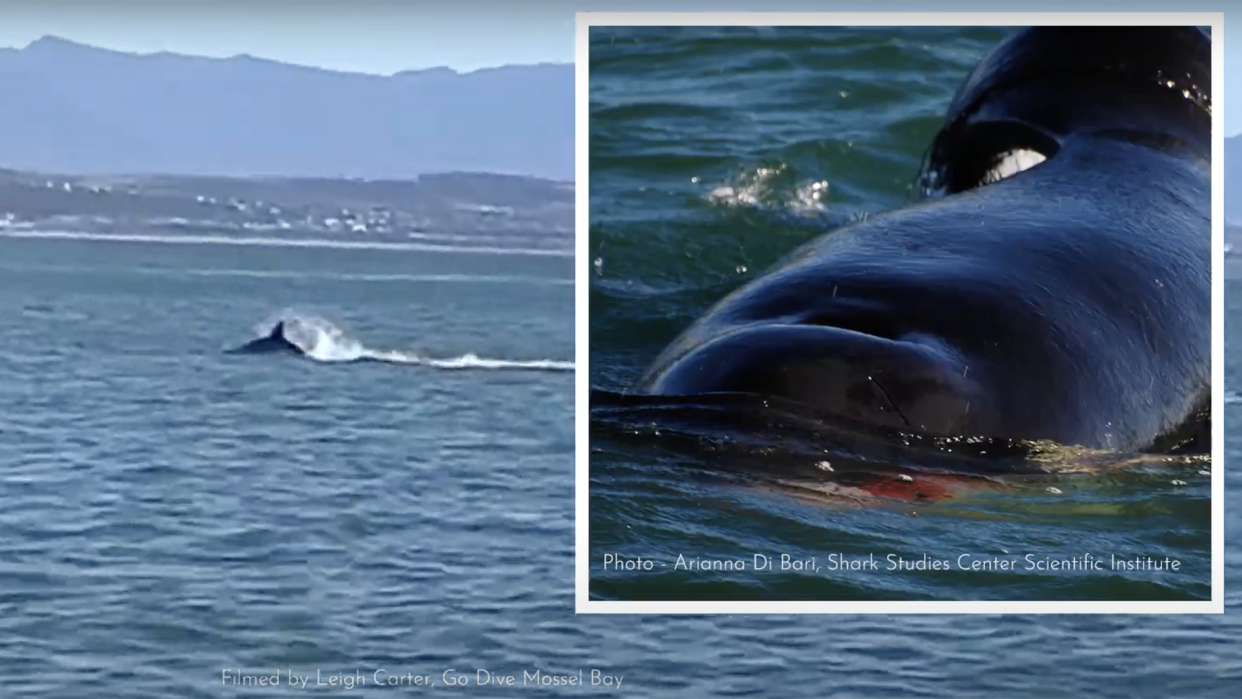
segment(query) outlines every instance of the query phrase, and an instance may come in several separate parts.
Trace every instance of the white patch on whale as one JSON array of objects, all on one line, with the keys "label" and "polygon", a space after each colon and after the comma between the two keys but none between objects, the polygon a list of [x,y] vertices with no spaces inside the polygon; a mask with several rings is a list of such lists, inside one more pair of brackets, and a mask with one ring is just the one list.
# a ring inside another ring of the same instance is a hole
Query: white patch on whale
[{"label": "white patch on whale", "polygon": [[1002,153],[996,157],[995,164],[984,174],[982,185],[992,184],[1034,167],[1045,161],[1046,157],[1039,152],[1027,149],[1014,149]]}]

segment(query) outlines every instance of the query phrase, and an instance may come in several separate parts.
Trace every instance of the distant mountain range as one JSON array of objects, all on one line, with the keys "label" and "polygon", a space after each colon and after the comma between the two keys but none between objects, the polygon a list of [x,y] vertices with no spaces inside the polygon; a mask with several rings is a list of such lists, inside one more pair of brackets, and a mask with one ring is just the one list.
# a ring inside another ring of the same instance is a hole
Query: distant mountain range
[{"label": "distant mountain range", "polygon": [[574,170],[574,70],[571,64],[512,66],[461,73],[445,68],[397,73],[389,77],[315,69],[246,56],[218,59],[164,53],[140,55],[95,48],[48,36],[22,49],[0,49],[0,166],[66,174],[169,173],[222,176],[256,175],[406,179],[437,172],[467,171],[525,175],[571,182]]},{"label": "distant mountain range", "polygon": [[[570,64],[510,66],[461,74],[447,68],[403,72],[386,77],[297,66],[243,55],[222,60],[166,53],[139,55],[97,48],[46,36],[22,49],[0,49],[0,166],[71,175],[130,174],[255,175],[409,180],[423,174],[466,171],[524,175],[572,182],[574,171],[574,67]],[[1242,137],[1225,140],[1226,218],[1242,225]]]}]

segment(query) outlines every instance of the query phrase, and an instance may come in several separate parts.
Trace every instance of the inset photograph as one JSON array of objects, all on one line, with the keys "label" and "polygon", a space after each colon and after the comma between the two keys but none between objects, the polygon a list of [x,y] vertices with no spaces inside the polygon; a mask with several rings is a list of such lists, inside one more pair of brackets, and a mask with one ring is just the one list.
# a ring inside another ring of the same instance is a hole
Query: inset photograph
[{"label": "inset photograph", "polygon": [[1012,17],[996,14],[974,26],[835,26],[834,15],[703,15],[713,26],[672,26],[688,15],[579,15],[579,180],[589,181],[589,313],[589,463],[578,465],[590,517],[579,517],[579,612],[1140,611],[1220,612],[1220,476],[1211,414],[1222,412],[1223,222],[1213,220],[1214,184],[1219,205],[1220,143],[1213,136],[1213,44],[1221,14],[1118,14],[1105,26],[1005,26]]}]

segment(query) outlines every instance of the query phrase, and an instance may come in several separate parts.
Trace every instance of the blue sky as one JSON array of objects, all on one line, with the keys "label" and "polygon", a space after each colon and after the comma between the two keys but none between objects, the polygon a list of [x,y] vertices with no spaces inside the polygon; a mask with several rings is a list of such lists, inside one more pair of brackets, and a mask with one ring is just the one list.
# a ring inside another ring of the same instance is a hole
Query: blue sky
[{"label": "blue sky", "polygon": [[[576,11],[926,11],[932,4],[924,0],[585,0],[0,0],[0,47],[21,47],[47,33],[103,47],[140,52],[167,51],[221,57],[244,53],[299,64],[380,74],[445,65],[462,71],[513,63],[568,62],[573,60],[574,20]],[[1226,133],[1242,133],[1242,102],[1231,99],[1242,94],[1242,31],[1226,45],[1226,102],[1240,105],[1233,118],[1225,107]],[[1125,10],[1160,11],[1226,11],[1226,34],[1234,17],[1242,24],[1242,11],[1227,11],[1237,0],[1194,1],[1134,0],[1125,4]],[[1002,6],[1006,10],[1093,11],[1121,9],[1114,0],[1014,0]],[[934,4],[938,11],[998,11],[1003,8],[995,0],[943,0]]]}]

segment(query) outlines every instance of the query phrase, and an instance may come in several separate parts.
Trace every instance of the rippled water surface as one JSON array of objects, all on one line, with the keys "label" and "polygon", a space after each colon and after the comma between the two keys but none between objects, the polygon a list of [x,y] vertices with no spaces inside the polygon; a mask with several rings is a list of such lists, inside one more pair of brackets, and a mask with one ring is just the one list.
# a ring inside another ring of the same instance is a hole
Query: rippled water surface
[{"label": "rippled water surface", "polygon": [[[413,673],[439,679],[442,673],[604,672],[624,678],[621,688],[468,687],[316,689],[319,696],[661,697],[1032,697],[1234,697],[1242,683],[1238,594],[1242,549],[1227,543],[1228,616],[1220,617],[590,617],[573,615],[572,373],[523,370],[448,370],[412,363],[329,363],[285,357],[222,355],[285,308],[327,318],[369,349],[421,358],[572,359],[572,274],[553,258],[225,245],[148,245],[0,239],[0,631],[0,698],[303,697],[283,674]],[[645,276],[615,276],[649,292],[647,321],[615,326],[613,363],[593,363],[593,385],[616,386],[633,371],[654,334],[673,332],[691,314],[676,279],[685,273],[727,282],[740,264],[753,268],[820,227],[776,234],[759,257],[763,235],[748,235],[745,252],[679,234],[705,226],[689,216],[681,224],[651,221],[652,234],[685,260]],[[0,217],[31,230],[91,229],[94,215],[126,220],[112,233],[244,235],[269,220],[236,213],[238,230],[206,224],[223,217],[196,196],[267,202],[292,210],[279,193],[240,195],[227,188],[187,190],[190,209],[140,198],[141,216],[106,212],[40,180],[48,201],[22,189],[0,195]],[[327,220],[371,197],[324,188],[291,193],[322,208],[303,232],[288,218],[297,239],[418,243],[406,233],[436,236],[435,244],[468,245],[474,218],[443,226],[399,222],[369,238]],[[920,145],[912,136],[906,149],[875,148],[863,185],[811,168],[806,181],[827,180],[853,207],[898,205]],[[687,166],[684,202],[768,228],[763,207],[719,207],[702,193],[733,184],[731,155],[718,174]],[[955,80],[992,32],[950,33],[923,67]],[[607,238],[601,278],[663,261],[631,237]],[[853,67],[850,92],[888,89],[873,71],[884,54],[852,39],[837,52]],[[243,687],[221,683],[225,668],[283,673],[279,687]],[[716,70],[754,59],[727,43],[696,54]],[[481,226],[487,236],[523,235],[518,247],[559,247],[501,220]],[[1227,534],[1240,536],[1236,474],[1228,473]],[[900,89],[941,96],[950,87],[913,72]],[[1242,289],[1231,289],[1231,327],[1242,322]],[[461,213],[449,193],[437,192],[428,205]],[[522,201],[471,196],[476,206],[517,206]],[[778,196],[776,210],[802,209],[798,196]],[[1235,355],[1227,366],[1231,382],[1239,381],[1242,363]],[[875,128],[849,127],[860,145]],[[1242,454],[1242,441],[1227,436],[1230,456]],[[705,283],[700,300],[703,304],[721,292]],[[1224,424],[1232,430],[1239,416],[1231,403]],[[664,189],[632,192],[660,202]],[[774,63],[788,61],[780,48],[764,54]],[[643,208],[618,204],[613,212],[643,214]],[[666,182],[640,168],[632,179]],[[150,221],[161,216],[186,219],[189,225]],[[929,100],[922,127],[937,118]]]},{"label": "rippled water surface", "polygon": [[[769,406],[754,406],[757,417],[722,423],[719,414],[737,412],[713,402],[690,411],[627,406],[623,395],[659,351],[718,298],[757,275],[798,244],[839,225],[906,204],[924,152],[941,124],[951,95],[979,58],[1005,34],[1000,29],[670,28],[593,28],[591,40],[591,384],[593,388],[591,490],[592,594],[599,599],[1208,599],[1210,595],[1210,465],[1206,459],[1153,460],[1121,471],[1105,457],[1053,450],[1040,462],[1057,474],[986,471],[943,453],[890,461],[850,441],[821,439],[770,417]],[[650,568],[609,564],[642,557],[654,563]]]},{"label": "rippled water surface", "polygon": [[[567,592],[572,522],[573,300],[570,260],[551,244],[512,254],[367,248],[385,240],[318,230],[261,245],[241,240],[245,230],[216,230],[226,241],[187,243],[201,232],[148,220],[133,227],[151,239],[134,243],[124,230],[100,230],[60,189],[62,222],[81,224],[70,239],[41,235],[53,227],[21,196],[0,203],[34,224],[0,232],[0,396],[0,696],[235,696],[238,688],[222,684],[222,670],[340,673],[359,668],[419,671],[497,654],[511,661],[520,645],[493,620],[556,610]],[[278,317],[300,323],[314,357],[227,354],[223,352],[267,331]],[[133,193],[124,208],[132,220],[151,208],[151,197]],[[208,230],[199,202],[190,200],[177,213]]]}]

